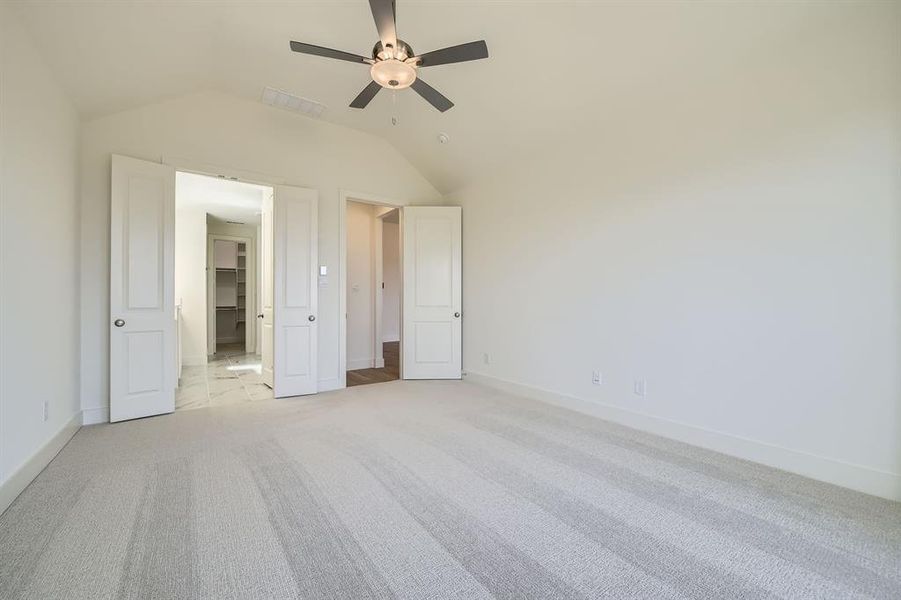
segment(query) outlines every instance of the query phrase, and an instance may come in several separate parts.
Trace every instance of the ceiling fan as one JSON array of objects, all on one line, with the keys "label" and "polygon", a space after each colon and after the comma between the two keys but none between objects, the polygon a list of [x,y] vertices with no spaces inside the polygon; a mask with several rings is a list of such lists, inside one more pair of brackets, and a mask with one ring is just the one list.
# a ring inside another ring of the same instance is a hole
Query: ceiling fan
[{"label": "ceiling fan", "polygon": [[351,103],[350,107],[364,109],[382,88],[403,89],[410,87],[439,111],[445,112],[454,105],[449,99],[418,77],[418,68],[476,60],[488,57],[488,50],[485,40],[472,42],[417,55],[410,46],[396,36],[396,13],[394,0],[370,0],[370,5],[380,39],[374,46],[371,58],[315,45],[290,41],[292,51],[370,65],[370,73],[373,80]]}]

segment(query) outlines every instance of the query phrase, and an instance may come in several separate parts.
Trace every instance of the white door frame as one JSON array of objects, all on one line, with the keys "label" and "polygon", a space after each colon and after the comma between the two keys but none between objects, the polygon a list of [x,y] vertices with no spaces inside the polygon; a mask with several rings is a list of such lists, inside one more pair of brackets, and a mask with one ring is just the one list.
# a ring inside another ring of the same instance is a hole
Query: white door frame
[{"label": "white door frame", "polygon": [[383,279],[383,218],[387,213],[380,215],[374,215],[372,238],[373,275],[370,292],[373,309],[373,367],[378,368],[384,367],[384,360],[383,349],[381,341],[382,333]]},{"label": "white door frame", "polygon": [[247,237],[213,233],[207,233],[207,254],[206,258],[207,278],[207,293],[206,297],[207,315],[207,355],[214,353],[216,349],[216,310],[215,303],[211,301],[215,295],[215,283],[214,244],[215,240],[221,240],[245,243],[246,252],[245,265],[254,265],[250,267],[245,267],[246,272],[245,295],[245,351],[251,353],[255,351],[256,345],[257,283],[256,264],[256,248],[252,238]]},{"label": "white door frame", "polygon": [[[373,233],[374,253],[374,278],[372,291],[374,311],[374,368],[381,368],[385,366],[384,359],[384,273],[384,220],[395,208],[376,216],[374,220],[375,229]],[[402,256],[398,255],[398,262],[402,261]],[[400,221],[398,217],[398,231],[400,228]],[[402,208],[395,209],[400,213]],[[402,297],[402,288],[399,293]],[[400,238],[397,245],[400,245]]]},{"label": "white door frame", "polygon": [[[333,388],[329,387],[321,387],[320,392],[329,389],[346,388],[347,354],[347,201],[399,209],[402,215],[404,203],[399,201],[367,193],[340,189],[339,194],[339,319],[339,369],[337,385]],[[378,228],[378,238],[381,239],[381,228]],[[377,332],[382,328],[379,322]],[[378,344],[380,340],[376,338],[374,343]],[[381,271],[380,264],[377,270]],[[376,353],[376,357],[381,355]]]},{"label": "white door frame", "polygon": [[[306,187],[302,184],[296,184],[284,177],[267,173],[246,170],[200,161],[185,157],[168,155],[163,155],[161,160],[162,164],[169,165],[177,171],[236,181],[240,181],[270,187],[274,190],[280,185],[288,185],[296,187]],[[320,386],[319,391],[325,391],[332,388]]]},{"label": "white door frame", "polygon": [[279,185],[291,184],[283,177],[271,174],[244,170],[198,161],[183,157],[163,155],[161,163],[172,167],[177,171],[207,176],[211,177],[272,187]]}]

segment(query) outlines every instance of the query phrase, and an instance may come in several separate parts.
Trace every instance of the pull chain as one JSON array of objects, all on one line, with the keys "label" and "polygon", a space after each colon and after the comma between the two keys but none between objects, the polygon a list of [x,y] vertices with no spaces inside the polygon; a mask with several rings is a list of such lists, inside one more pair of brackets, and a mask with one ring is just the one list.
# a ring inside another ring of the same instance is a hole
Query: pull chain
[{"label": "pull chain", "polygon": [[392,89],[392,114],[391,121],[393,126],[396,126],[398,124],[397,109],[397,104],[396,100],[397,96],[397,91]]}]

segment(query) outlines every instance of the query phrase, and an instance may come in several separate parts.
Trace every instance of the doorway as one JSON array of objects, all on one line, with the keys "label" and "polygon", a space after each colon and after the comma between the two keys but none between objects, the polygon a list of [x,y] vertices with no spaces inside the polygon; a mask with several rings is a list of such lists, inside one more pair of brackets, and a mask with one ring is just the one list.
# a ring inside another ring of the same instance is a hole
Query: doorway
[{"label": "doorway", "polygon": [[345,379],[347,387],[400,380],[401,267],[400,258],[400,208],[347,198],[345,205],[346,243],[346,340],[346,364]]},{"label": "doorway", "polygon": [[[111,156],[110,226],[109,413],[110,423],[173,412],[180,379],[187,383],[185,367],[206,367],[193,374],[197,384],[205,374],[207,400],[211,391],[208,379],[217,369],[226,374],[249,369],[230,355],[228,365],[210,365],[206,342],[206,296],[200,293],[200,318],[191,318],[188,299],[198,294],[175,293],[176,169],[170,161],[154,162],[115,154]],[[257,338],[262,362],[262,380],[269,384],[274,398],[306,395],[346,386],[346,317],[347,285],[346,208],[348,199],[379,206],[379,217],[402,204],[339,190],[339,230],[338,358],[337,381],[319,376],[319,289],[328,287],[330,265],[319,261],[318,190],[288,185],[268,177],[249,176],[264,189],[256,256],[261,256]],[[462,309],[462,221],[460,207],[407,206],[399,213],[402,282],[399,355],[401,379],[460,379],[462,372],[461,331]],[[182,231],[204,231],[207,212],[183,210],[177,224]],[[210,173],[209,167],[178,159],[180,167]],[[194,242],[194,264],[206,265],[206,255]],[[237,176],[200,176],[208,179],[238,181]],[[205,274],[190,279],[196,293],[197,283],[208,280]],[[372,346],[383,338],[372,334]]]},{"label": "doorway", "polygon": [[259,321],[257,317],[261,295],[260,259],[261,215],[264,196],[273,194],[271,187],[177,171],[175,191],[175,269],[174,288],[177,322],[177,371],[175,395],[175,410],[218,406],[271,398],[272,390],[262,383]]},{"label": "doorway", "polygon": [[[254,237],[226,235],[218,232],[229,225],[208,215],[207,272],[208,281],[207,292],[207,353],[208,357],[224,351],[256,354],[256,330],[254,326],[256,311],[255,300],[261,294],[256,284],[257,280]],[[242,223],[230,225],[233,227],[247,227]],[[252,235],[254,231],[244,231]]]},{"label": "doorway", "polygon": [[[318,392],[318,190],[281,184],[248,184],[234,176],[213,177],[186,172],[177,174],[183,183],[181,195],[176,193],[176,168],[165,162],[153,162],[115,154],[111,158],[110,231],[110,287],[109,360],[110,422],[115,422],[174,412],[180,384],[194,383],[192,398],[197,406],[211,404],[214,387],[224,394],[222,402],[247,400],[250,385],[238,372],[249,371],[247,360],[260,361],[256,354],[241,361],[229,353],[227,364],[210,365],[207,342],[206,247],[208,214],[226,221],[233,220],[225,214],[247,209],[247,195],[253,199],[253,218],[260,217],[256,255],[264,258],[258,265],[262,285],[255,297],[260,299],[259,324],[254,326],[262,363],[260,382],[275,399]],[[183,191],[189,182],[196,183],[193,196]],[[180,237],[180,260],[176,262],[176,237]],[[209,188],[229,184],[214,194]],[[176,294],[176,269],[180,280]],[[182,198],[177,210],[176,194]]]}]

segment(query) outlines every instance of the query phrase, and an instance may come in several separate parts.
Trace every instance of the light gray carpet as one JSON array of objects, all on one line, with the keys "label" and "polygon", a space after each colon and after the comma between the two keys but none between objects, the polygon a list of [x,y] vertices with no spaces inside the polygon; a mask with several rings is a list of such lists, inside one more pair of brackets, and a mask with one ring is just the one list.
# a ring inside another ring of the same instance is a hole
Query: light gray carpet
[{"label": "light gray carpet", "polygon": [[268,401],[190,411],[120,424],[85,427],[0,519],[0,598],[192,598],[698,598],[901,598],[901,504],[891,503],[626,429],[569,411],[462,382],[393,382],[287,401]]}]

